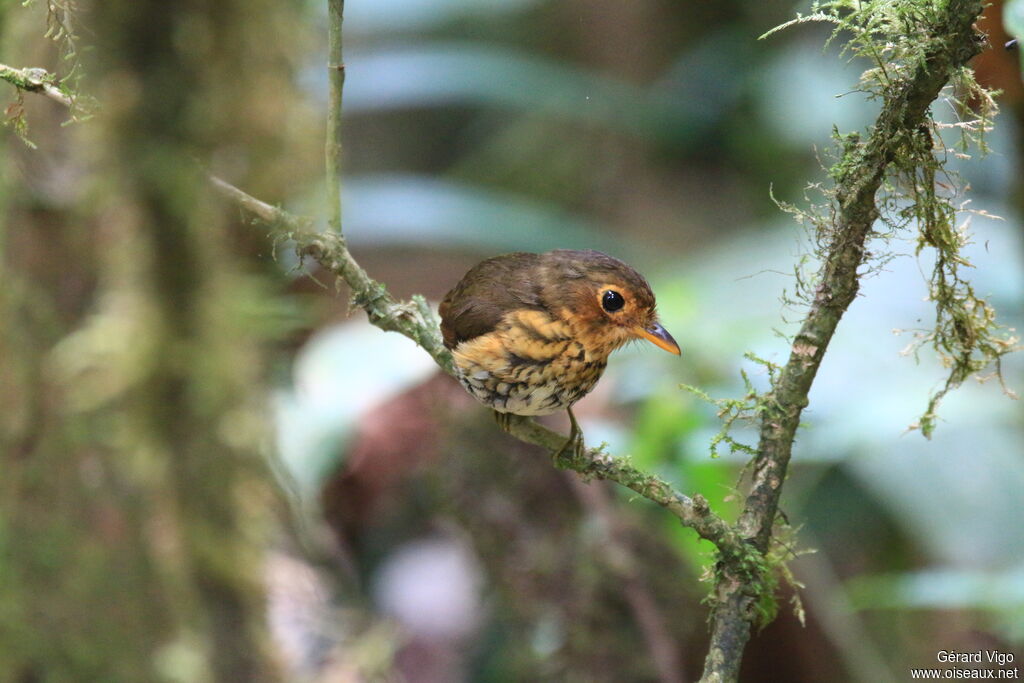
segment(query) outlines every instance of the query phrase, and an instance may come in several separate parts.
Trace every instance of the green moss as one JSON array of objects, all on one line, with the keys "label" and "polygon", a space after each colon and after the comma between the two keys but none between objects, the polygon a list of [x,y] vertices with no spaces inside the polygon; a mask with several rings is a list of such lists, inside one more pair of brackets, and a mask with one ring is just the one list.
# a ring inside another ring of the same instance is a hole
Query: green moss
[{"label": "green moss", "polygon": [[[681,383],[680,388],[684,389],[704,401],[717,407],[717,416],[721,422],[721,428],[711,439],[709,447],[711,458],[720,457],[719,449],[724,443],[732,453],[743,453],[753,457],[758,452],[753,446],[740,442],[731,435],[732,429],[739,423],[757,423],[765,409],[773,403],[772,394],[759,392],[754,386],[746,372],[742,369],[740,373],[746,391],[741,399],[715,399],[699,388]],[[773,383],[780,366],[757,356],[751,352],[747,352],[743,357],[767,369],[769,380]]]},{"label": "green moss", "polygon": [[[875,175],[881,183],[873,202],[864,206],[875,213],[864,217],[874,224],[876,217],[887,230],[877,236],[915,239],[918,253],[935,259],[929,278],[929,297],[936,307],[933,327],[917,333],[907,350],[915,354],[929,346],[949,370],[942,388],[931,395],[916,427],[928,438],[934,430],[938,406],[944,396],[971,376],[988,372],[1002,381],[999,359],[1020,347],[1018,338],[997,322],[995,312],[985,299],[978,297],[963,271],[971,266],[961,251],[970,241],[969,220],[962,220],[967,183],[947,167],[949,157],[987,151],[985,136],[997,111],[993,93],[976,82],[972,68],[934,63],[934,54],[941,36],[932,35],[947,9],[944,4],[882,1],[835,0],[813,3],[810,12],[767,32],[763,38],[788,27],[809,22],[825,22],[834,25],[829,41],[843,38],[843,54],[868,60],[872,65],[863,72],[856,89],[873,99],[889,102],[899,101],[911,77],[940,79],[939,86],[949,81],[941,93],[960,119],[952,124],[937,121],[928,107],[930,99],[906,98],[905,106],[885,111],[867,137],[858,132],[834,132],[835,147],[829,173],[835,188],[810,187],[824,200],[805,209],[781,203],[779,207],[795,216],[799,222],[813,229],[817,258],[824,259],[826,250],[836,237],[836,214],[860,199],[856,192]],[[893,256],[891,248],[874,250],[865,270],[876,271]],[[815,279],[800,282],[798,299],[807,304],[818,283]],[[958,134],[956,149],[948,149],[942,133],[953,130]],[[965,54],[976,46],[964,45]],[[914,115],[923,110],[923,121]]]}]

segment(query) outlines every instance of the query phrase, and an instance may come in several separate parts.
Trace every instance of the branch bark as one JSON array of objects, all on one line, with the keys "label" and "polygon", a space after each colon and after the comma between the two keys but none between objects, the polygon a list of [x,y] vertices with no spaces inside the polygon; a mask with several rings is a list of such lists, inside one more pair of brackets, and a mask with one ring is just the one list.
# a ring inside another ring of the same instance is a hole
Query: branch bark
[{"label": "branch bark", "polygon": [[341,198],[342,176],[342,99],[345,76],[345,67],[343,61],[343,39],[342,28],[343,22],[344,0],[328,0],[328,81],[329,85],[327,127],[325,149],[327,212],[330,228],[344,240],[342,233],[342,209]]},{"label": "branch bark", "polygon": [[[791,347],[791,354],[764,400],[758,453],[754,461],[752,485],[737,525],[738,532],[762,554],[767,553],[800,416],[808,401],[808,393],[839,321],[856,296],[859,285],[858,269],[866,260],[865,243],[880,212],[874,199],[888,168],[902,146],[912,144],[926,122],[927,111],[951,76],[981,50],[974,24],[983,9],[979,0],[950,0],[931,29],[923,59],[908,68],[888,89],[882,108],[866,142],[850,138],[844,150],[844,169],[836,178],[836,210],[831,241],[819,274],[816,295]],[[711,682],[736,681],[743,652],[749,637],[757,591],[748,581],[722,566],[716,586],[711,641],[702,681]]]}]

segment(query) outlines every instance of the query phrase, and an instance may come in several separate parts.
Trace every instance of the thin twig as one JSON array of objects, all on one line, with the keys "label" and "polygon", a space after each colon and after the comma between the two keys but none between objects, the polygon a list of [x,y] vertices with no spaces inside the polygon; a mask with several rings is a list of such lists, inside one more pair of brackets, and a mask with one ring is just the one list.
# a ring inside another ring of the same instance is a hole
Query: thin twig
[{"label": "thin twig", "polygon": [[343,35],[342,31],[344,0],[328,0],[328,80],[329,84],[327,126],[325,149],[327,213],[329,225],[338,235],[342,235],[342,210],[341,197],[342,175],[342,100],[345,77],[345,67],[343,61]]},{"label": "thin twig", "polygon": [[262,201],[242,191],[218,177],[210,174],[209,179],[215,189],[247,211],[253,214],[265,223],[273,225],[282,225],[296,233],[307,233],[314,234],[311,231],[312,221],[298,218],[279,208]]},{"label": "thin twig", "polygon": [[[366,311],[370,322],[383,330],[399,332],[423,347],[447,374],[455,376],[451,355],[443,345],[438,323],[430,307],[422,297],[416,296],[409,302],[395,300],[383,285],[371,279],[349,252],[342,230],[341,201],[341,101],[344,76],[341,29],[343,0],[329,0],[329,108],[325,149],[327,178],[327,208],[331,231],[319,233],[310,230],[311,221],[296,218],[219,179],[210,178],[216,189],[244,209],[265,220],[277,237],[294,240],[301,255],[311,257],[346,283],[352,292],[352,300]],[[587,477],[614,481],[669,510],[681,523],[716,545],[719,559],[739,575],[755,561],[753,548],[740,540],[734,529],[712,511],[702,496],[689,497],[675,491],[667,482],[639,470],[623,459],[614,457],[600,449],[585,449],[582,453],[563,456],[557,464]],[[553,453],[562,451],[566,437],[521,416],[511,416],[508,433],[522,441],[543,447]]]},{"label": "thin twig", "polygon": [[[370,322],[383,330],[399,332],[423,347],[447,374],[454,375],[451,354],[443,345],[437,320],[424,299],[415,295],[410,302],[400,302],[393,298],[383,285],[371,279],[349,252],[342,230],[341,197],[341,111],[344,70],[342,47],[343,0],[328,0],[329,28],[329,105],[325,154],[330,232],[318,233],[310,230],[311,221],[299,219],[250,195],[218,178],[211,178],[214,187],[231,200],[266,221],[279,237],[295,240],[300,253],[311,257],[348,284],[354,302],[366,311]],[[716,545],[724,562],[737,564],[746,560],[751,551],[747,545],[740,542],[730,525],[712,512],[702,496],[688,497],[675,491],[664,481],[640,471],[627,462],[597,449],[587,449],[583,453],[563,458],[559,464],[584,476],[615,481],[668,509],[685,525]],[[513,416],[509,432],[520,440],[544,447],[553,453],[562,450],[565,437],[526,418]]]}]

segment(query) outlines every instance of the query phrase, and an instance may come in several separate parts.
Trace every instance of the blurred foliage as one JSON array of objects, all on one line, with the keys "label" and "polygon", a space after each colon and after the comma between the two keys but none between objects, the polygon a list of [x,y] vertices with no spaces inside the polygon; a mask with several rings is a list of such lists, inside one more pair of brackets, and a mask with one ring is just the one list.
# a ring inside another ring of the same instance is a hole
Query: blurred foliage
[{"label": "blurred foliage", "polygon": [[[1024,39],[1024,4],[1019,0],[1008,0],[1005,5],[1003,11],[1003,22],[1008,32],[1012,35],[1019,39]],[[1018,46],[1018,50],[1021,57],[1021,64],[1023,70],[1024,68],[1024,51],[1020,51]]]},{"label": "blurred foliage", "polygon": [[[208,160],[263,125],[252,113],[227,136],[225,129],[249,103],[250,84],[217,85],[218,78],[248,59],[243,47],[258,36],[259,25],[233,21],[238,7],[224,2],[216,8],[172,14],[161,3],[109,2],[97,5],[55,1],[30,5],[3,27],[4,59],[25,59],[96,95],[103,106],[95,118],[63,127],[68,111],[39,96],[25,103],[37,150],[6,140],[2,218],[3,325],[0,336],[6,368],[0,387],[0,458],[5,473],[0,490],[0,681],[178,681],[275,680],[278,668],[266,635],[261,567],[276,499],[260,450],[268,435],[263,425],[267,341],[294,329],[295,314],[265,278],[242,267],[243,255],[230,248],[228,211],[210,201],[196,160]],[[98,50],[87,50],[71,32],[85,14]],[[184,29],[198,38],[187,46],[173,36]],[[269,18],[276,7],[248,5]]]}]

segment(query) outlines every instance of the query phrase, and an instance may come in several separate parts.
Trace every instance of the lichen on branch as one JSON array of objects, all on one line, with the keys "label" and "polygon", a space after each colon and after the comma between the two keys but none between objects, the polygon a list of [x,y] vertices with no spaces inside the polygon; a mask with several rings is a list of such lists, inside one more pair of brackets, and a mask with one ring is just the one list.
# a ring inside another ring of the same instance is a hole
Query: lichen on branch
[{"label": "lichen on branch", "polygon": [[[768,32],[765,37],[787,27],[808,22],[827,22],[834,26],[829,42],[849,35],[841,51],[848,56],[865,58],[873,65],[864,71],[855,90],[883,102],[899,97],[912,75],[942,75],[941,96],[955,120],[943,121],[928,107],[932,100],[907,102],[915,111],[924,108],[921,118],[908,119],[909,109],[895,113],[902,117],[891,121],[886,148],[888,156],[875,202],[876,219],[887,235],[913,240],[917,256],[932,260],[928,282],[928,297],[935,307],[934,324],[928,329],[916,331],[905,352],[916,355],[925,347],[932,348],[948,372],[942,387],[930,396],[923,414],[913,427],[929,438],[934,431],[938,407],[943,397],[967,379],[988,372],[1002,383],[1000,358],[1020,347],[1016,334],[998,323],[992,306],[976,293],[963,271],[972,266],[962,251],[971,242],[970,221],[973,214],[989,215],[982,211],[967,211],[966,184],[947,164],[950,158],[968,158],[972,150],[987,153],[986,136],[999,109],[991,92],[978,83],[966,63],[951,65],[943,73],[934,42],[928,37],[941,27],[935,9],[911,2],[864,2],[857,0],[815,1],[809,13]],[[860,133],[837,134],[839,153],[829,172],[836,185],[831,188],[813,187],[824,195],[826,204],[805,210],[787,204],[782,207],[816,229],[819,245],[832,238],[835,212],[844,199],[839,193],[847,175],[859,169]],[[882,249],[866,266],[877,269],[892,254]],[[973,49],[977,50],[984,37],[978,34]],[[1005,392],[1013,398],[1015,394],[1003,384]]]}]

